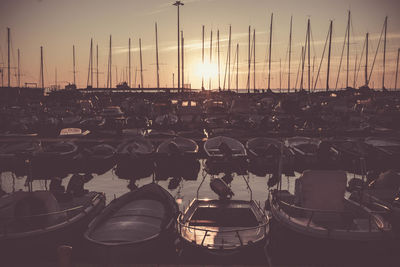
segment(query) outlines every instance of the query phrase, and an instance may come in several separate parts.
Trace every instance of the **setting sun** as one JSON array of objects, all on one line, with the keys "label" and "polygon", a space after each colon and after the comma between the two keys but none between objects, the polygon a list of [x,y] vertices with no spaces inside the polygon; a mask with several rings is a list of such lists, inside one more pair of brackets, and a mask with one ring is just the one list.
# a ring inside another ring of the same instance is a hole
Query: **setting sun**
[{"label": "setting sun", "polygon": [[202,77],[204,77],[206,79],[212,79],[217,78],[218,74],[218,65],[213,63],[206,63],[202,64],[201,62],[196,65],[196,75],[201,78]]}]

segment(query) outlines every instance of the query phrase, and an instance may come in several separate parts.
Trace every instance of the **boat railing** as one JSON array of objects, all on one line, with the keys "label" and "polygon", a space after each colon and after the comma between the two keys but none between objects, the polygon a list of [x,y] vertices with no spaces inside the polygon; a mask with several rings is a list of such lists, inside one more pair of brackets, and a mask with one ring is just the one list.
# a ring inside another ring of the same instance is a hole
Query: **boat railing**
[{"label": "boat railing", "polygon": [[[3,233],[6,234],[9,226],[12,225],[20,220],[26,220],[38,218],[42,218],[47,216],[51,216],[58,215],[83,209],[83,212],[85,212],[85,206],[80,205],[75,207],[59,211],[37,214],[27,216],[9,217],[0,217],[0,225],[3,229]],[[65,218],[67,222],[71,219],[68,216]],[[46,225],[44,228],[52,226],[53,225]]]},{"label": "boat railing", "polygon": [[[183,217],[182,213],[178,218],[178,230],[181,236],[182,236],[182,230],[185,229],[195,231],[205,232],[202,238],[201,237],[201,242],[199,245],[197,242],[197,238],[195,238],[192,242],[194,241],[196,245],[198,245],[203,246],[206,239],[209,233],[223,234],[230,233],[236,233],[236,237],[237,237],[240,243],[240,247],[241,246],[247,245],[245,244],[243,239],[240,234],[246,231],[252,231],[256,230],[263,229],[264,233],[264,235],[267,233],[268,221],[262,224],[256,226],[250,227],[240,227],[240,229],[218,230],[201,228],[197,226],[192,226],[188,225],[188,221],[184,222],[182,222],[182,215]],[[229,246],[229,243],[228,243],[220,245],[218,243],[218,248],[222,249],[225,247]],[[252,242],[248,242],[249,245]]]},{"label": "boat railing", "polygon": [[[314,209],[302,207],[286,202],[282,200],[275,199],[276,202],[279,202],[279,210],[281,210],[285,207],[290,209],[299,211],[303,214],[309,214],[308,219],[306,216],[307,222],[307,229],[311,226],[313,219],[315,219],[316,215],[321,214],[327,215],[327,214],[346,217],[351,218],[355,212],[349,211],[328,210]],[[379,211],[373,211],[368,209],[368,212],[365,213],[368,214],[368,231],[372,233],[372,225],[375,224],[379,230],[383,231],[384,225],[380,225],[375,221],[379,218],[376,217],[380,215],[385,215],[389,212],[387,210]],[[350,223],[346,223],[346,227],[345,230],[350,231],[352,224]],[[286,212],[290,220],[295,218],[290,212]],[[357,203],[356,204],[365,209],[367,208]],[[330,229],[327,229],[330,235]]]}]

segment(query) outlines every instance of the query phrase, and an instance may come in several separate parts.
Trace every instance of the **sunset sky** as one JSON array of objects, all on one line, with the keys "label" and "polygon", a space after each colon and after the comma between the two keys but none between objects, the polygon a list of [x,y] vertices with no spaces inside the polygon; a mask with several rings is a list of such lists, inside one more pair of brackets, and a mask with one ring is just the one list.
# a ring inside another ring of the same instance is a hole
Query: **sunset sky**
[{"label": "sunset sky", "polygon": [[[287,88],[289,25],[291,14],[293,18],[293,39],[291,87],[295,88],[301,48],[305,41],[307,19],[311,18],[312,40],[312,59],[315,55],[315,78],[321,58],[330,20],[333,20],[332,67],[330,87],[334,89],[347,21],[347,13],[350,8],[352,14],[350,60],[350,85],[353,85],[353,74],[356,55],[360,58],[366,32],[370,32],[369,69],[372,64],[385,17],[388,16],[387,46],[386,88],[394,88],[397,51],[400,46],[400,0],[274,0],[183,0],[184,5],[181,9],[181,28],[184,32],[185,40],[185,83],[190,83],[193,88],[201,88],[201,27],[205,24],[205,55],[208,67],[210,54],[210,31],[213,30],[213,61],[207,72],[211,77],[213,89],[218,88],[218,80],[216,70],[217,55],[216,31],[220,29],[221,63],[221,78],[223,87],[225,67],[228,45],[227,41],[229,26],[232,25],[232,66],[235,58],[236,44],[239,44],[239,88],[246,88],[247,80],[248,26],[256,30],[256,88],[262,89],[267,87],[267,69],[270,15],[274,12],[271,88],[279,88],[280,59],[282,68],[282,88]],[[113,39],[113,84],[127,80],[128,52],[128,38],[132,38],[132,87],[140,83],[139,64],[138,39],[142,38],[144,87],[156,87],[155,40],[154,24],[158,22],[160,70],[160,86],[172,87],[172,73],[177,73],[177,11],[172,1],[157,0],[0,0],[0,62],[2,67],[7,67],[7,27],[11,27],[11,66],[17,67],[17,48],[21,50],[21,83],[30,82],[39,82],[40,46],[44,46],[45,73],[45,87],[55,85],[55,69],[57,69],[58,84],[62,87],[73,80],[72,69],[72,45],[76,46],[77,68],[77,85],[81,88],[87,85],[90,39],[99,46],[99,59],[100,87],[105,87],[106,80],[109,34]],[[382,64],[383,46],[382,42],[375,64],[370,86],[376,88],[382,88]],[[326,76],[326,57],[322,66],[318,88],[324,88]],[[345,86],[346,70],[346,62],[344,57],[338,88]],[[364,58],[356,86],[361,86],[364,82]],[[231,76],[231,89],[235,89],[236,69]],[[12,72],[12,86],[16,86],[15,68]],[[4,86],[8,82],[4,72]],[[209,88],[208,78],[204,87]],[[177,82],[175,74],[175,87]]]}]

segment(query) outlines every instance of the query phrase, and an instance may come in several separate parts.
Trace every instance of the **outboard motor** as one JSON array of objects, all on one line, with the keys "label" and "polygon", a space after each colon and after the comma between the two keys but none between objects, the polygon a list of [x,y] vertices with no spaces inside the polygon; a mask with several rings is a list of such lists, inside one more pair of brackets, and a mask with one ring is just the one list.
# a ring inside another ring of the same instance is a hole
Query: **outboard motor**
[{"label": "outboard motor", "polygon": [[218,148],[221,152],[224,155],[229,158],[232,157],[233,153],[233,151],[231,149],[226,143],[222,142],[218,147]]},{"label": "outboard motor", "polygon": [[66,192],[73,195],[74,196],[81,196],[88,192],[88,190],[85,190],[84,187],[85,180],[84,176],[82,176],[78,174],[74,174],[71,178],[67,186],[67,188]]},{"label": "outboard motor", "polygon": [[211,189],[223,200],[231,199],[231,198],[234,194],[230,188],[223,180],[219,178],[216,178],[211,180],[210,185]]}]

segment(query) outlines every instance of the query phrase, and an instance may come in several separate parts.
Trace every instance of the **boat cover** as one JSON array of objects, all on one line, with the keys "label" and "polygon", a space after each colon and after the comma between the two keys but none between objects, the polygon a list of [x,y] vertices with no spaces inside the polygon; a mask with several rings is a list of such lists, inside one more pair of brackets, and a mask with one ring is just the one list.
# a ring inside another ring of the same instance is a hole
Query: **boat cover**
[{"label": "boat cover", "polygon": [[136,242],[138,243],[154,237],[160,234],[162,222],[166,212],[163,204],[158,201],[144,199],[140,199],[128,203],[112,215],[112,217],[108,219],[91,233],[91,238],[98,241],[111,243]]}]

